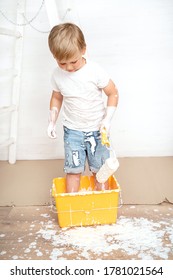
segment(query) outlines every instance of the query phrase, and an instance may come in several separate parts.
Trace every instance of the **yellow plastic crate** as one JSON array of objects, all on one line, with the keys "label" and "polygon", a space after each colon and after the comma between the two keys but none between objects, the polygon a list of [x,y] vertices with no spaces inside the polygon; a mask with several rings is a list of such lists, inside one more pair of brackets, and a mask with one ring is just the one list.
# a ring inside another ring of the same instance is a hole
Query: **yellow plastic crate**
[{"label": "yellow plastic crate", "polygon": [[109,177],[109,190],[99,191],[94,191],[94,176],[82,176],[81,179],[79,192],[75,193],[66,193],[65,190],[66,179],[61,177],[53,179],[52,194],[55,200],[58,218],[59,226],[61,227],[82,226],[102,224],[108,224],[115,223],[117,218],[117,213],[120,189],[119,185],[114,176]]}]

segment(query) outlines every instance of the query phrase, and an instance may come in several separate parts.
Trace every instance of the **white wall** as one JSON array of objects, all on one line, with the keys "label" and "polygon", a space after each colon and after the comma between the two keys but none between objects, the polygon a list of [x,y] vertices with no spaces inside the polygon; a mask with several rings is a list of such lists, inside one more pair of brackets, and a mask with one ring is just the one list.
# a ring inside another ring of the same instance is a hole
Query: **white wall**
[{"label": "white wall", "polygon": [[[172,31],[173,23],[173,2],[168,0],[89,0],[64,1],[64,3],[72,3],[72,11],[65,16],[64,21],[76,20],[84,32],[87,41],[89,58],[98,62],[107,70],[119,89],[120,99],[118,109],[112,124],[112,142],[119,157],[134,156],[168,156],[173,155],[173,81],[172,77],[173,69],[173,35]],[[46,134],[49,102],[51,91],[50,78],[52,70],[56,65],[49,51],[47,43],[48,33],[41,33],[26,25],[24,29],[24,40],[19,117],[19,125],[17,149],[17,159],[40,159],[63,158],[63,134],[60,120],[57,125],[58,136],[57,140],[50,140]],[[0,53],[1,67],[5,69],[10,62],[13,43],[11,38],[0,35]],[[50,30],[45,4],[36,19],[32,22],[33,26],[42,31]],[[0,0],[0,9],[10,18],[15,18],[15,1]],[[42,1],[37,1],[26,0],[26,16],[29,20],[37,13]],[[1,85],[0,100],[1,106],[9,102],[11,82],[2,82]],[[7,114],[0,117],[0,142],[8,137],[9,119]],[[14,28],[14,26],[0,15],[0,26]],[[4,160],[8,159],[8,153],[5,149],[0,151],[0,159]],[[57,4],[63,1],[57,0]]]}]

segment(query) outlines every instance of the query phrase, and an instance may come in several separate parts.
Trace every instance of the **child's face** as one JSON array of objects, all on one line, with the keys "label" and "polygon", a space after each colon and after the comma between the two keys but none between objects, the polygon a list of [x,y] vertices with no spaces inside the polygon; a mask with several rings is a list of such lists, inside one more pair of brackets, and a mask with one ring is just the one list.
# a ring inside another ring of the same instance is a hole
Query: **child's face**
[{"label": "child's face", "polygon": [[61,60],[61,61],[56,59],[58,64],[60,68],[66,71],[70,72],[74,72],[78,70],[83,67],[85,63],[85,59],[83,57],[84,52],[81,52],[77,53],[71,58],[67,60]]}]

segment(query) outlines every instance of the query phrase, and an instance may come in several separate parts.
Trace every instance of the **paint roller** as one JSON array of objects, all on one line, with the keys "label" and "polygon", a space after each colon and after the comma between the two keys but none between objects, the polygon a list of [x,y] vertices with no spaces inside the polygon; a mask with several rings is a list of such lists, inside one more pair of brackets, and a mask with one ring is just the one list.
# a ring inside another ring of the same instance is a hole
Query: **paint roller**
[{"label": "paint roller", "polygon": [[112,152],[112,156],[108,158],[96,174],[96,178],[99,183],[105,183],[112,174],[118,169],[119,165],[119,163],[116,156],[115,152],[111,147],[110,142],[108,138],[106,129],[104,127],[101,132],[101,141],[102,145],[104,145]]}]

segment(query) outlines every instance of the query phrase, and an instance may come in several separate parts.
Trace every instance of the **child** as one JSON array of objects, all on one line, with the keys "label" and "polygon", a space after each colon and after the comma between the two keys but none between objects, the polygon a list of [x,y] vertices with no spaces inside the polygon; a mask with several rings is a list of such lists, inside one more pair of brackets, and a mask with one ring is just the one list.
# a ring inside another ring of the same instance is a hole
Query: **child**
[{"label": "child", "polygon": [[[84,36],[79,27],[71,23],[64,23],[53,27],[48,38],[50,50],[57,62],[58,66],[53,73],[52,78],[52,84],[53,90],[50,102],[50,112],[49,125],[47,130],[49,138],[56,138],[56,131],[55,126],[63,102],[63,108],[64,145],[65,155],[64,171],[66,174],[66,192],[77,192],[80,184],[80,177],[85,168],[86,159],[88,160],[89,170],[95,175],[109,156],[109,152],[107,148],[101,144],[101,139],[100,132],[104,127],[109,135],[111,120],[118,104],[118,92],[113,82],[100,66],[84,57],[86,50],[86,45]],[[107,95],[107,108],[105,108],[102,94],[102,90]],[[96,190],[101,190],[103,186],[95,178]],[[108,189],[108,182],[105,182],[105,189]]]}]

